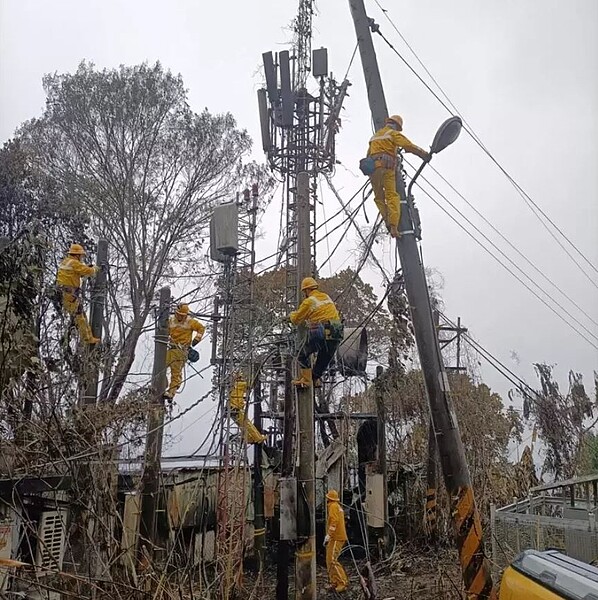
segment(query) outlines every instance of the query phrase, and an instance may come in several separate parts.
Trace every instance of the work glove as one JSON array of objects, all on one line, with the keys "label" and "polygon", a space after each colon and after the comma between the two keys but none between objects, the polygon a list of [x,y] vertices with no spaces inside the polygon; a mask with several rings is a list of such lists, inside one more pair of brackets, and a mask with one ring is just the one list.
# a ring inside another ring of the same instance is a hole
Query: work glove
[{"label": "work glove", "polygon": [[323,545],[325,546],[329,543],[330,539],[330,535],[328,534],[327,533],[324,539]]},{"label": "work glove", "polygon": [[193,346],[193,347],[197,345],[198,343],[199,345],[200,339],[198,338],[194,338],[192,342],[191,341],[191,346]]}]

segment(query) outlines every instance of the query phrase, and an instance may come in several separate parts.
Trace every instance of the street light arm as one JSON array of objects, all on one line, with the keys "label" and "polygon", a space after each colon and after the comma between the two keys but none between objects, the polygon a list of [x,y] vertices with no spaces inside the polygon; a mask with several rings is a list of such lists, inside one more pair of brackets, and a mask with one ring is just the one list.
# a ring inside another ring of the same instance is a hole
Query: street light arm
[{"label": "street light arm", "polygon": [[407,193],[407,197],[410,198],[411,196],[411,191],[414,184],[417,179],[427,164],[431,161],[433,154],[429,153],[428,158],[422,161],[422,163],[414,175],[410,182],[408,186]]}]

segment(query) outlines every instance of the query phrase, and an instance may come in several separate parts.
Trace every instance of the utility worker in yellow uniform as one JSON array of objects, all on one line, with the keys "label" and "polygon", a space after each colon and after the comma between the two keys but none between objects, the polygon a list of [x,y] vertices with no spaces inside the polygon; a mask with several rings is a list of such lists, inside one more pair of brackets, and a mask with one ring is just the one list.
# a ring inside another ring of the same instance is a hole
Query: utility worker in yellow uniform
[{"label": "utility worker in yellow uniform", "polygon": [[347,590],[349,581],[344,569],[338,560],[339,555],[348,538],[346,532],[344,517],[344,512],[340,504],[339,496],[337,490],[329,490],[326,496],[327,502],[327,532],[324,541],[326,548],[326,564],[331,587],[337,592],[342,592]]},{"label": "utility worker in yellow uniform", "polygon": [[245,441],[250,444],[260,444],[266,441],[267,436],[263,435],[251,421],[246,417],[245,410],[246,403],[245,401],[247,392],[248,384],[243,375],[239,374],[236,377],[230,393],[230,406],[232,414],[244,435]]},{"label": "utility worker in yellow uniform", "polygon": [[61,262],[58,269],[56,284],[62,295],[62,306],[67,313],[72,316],[80,334],[82,341],[89,344],[96,344],[101,340],[93,336],[92,331],[82,305],[81,294],[81,278],[93,276],[100,270],[100,266],[88,266],[82,260],[86,253],[81,244],[71,244],[67,255]]},{"label": "utility worker in yellow uniform", "polygon": [[321,377],[328,367],[343,337],[343,327],[335,304],[327,294],[318,290],[319,285],[313,277],[305,277],[302,282],[301,289],[305,297],[298,309],[289,315],[289,320],[296,326],[306,324],[308,331],[307,341],[300,347],[298,358],[300,369],[300,377],[293,381],[294,385],[301,386],[308,386],[312,384],[311,354],[318,353],[313,369],[313,384],[316,388],[321,386]]},{"label": "utility worker in yellow uniform", "polygon": [[173,399],[183,380],[183,369],[188,356],[189,347],[197,345],[201,340],[205,331],[204,325],[197,320],[189,316],[189,305],[185,304],[180,304],[177,308],[174,315],[169,318],[169,347],[167,353],[167,368],[170,369],[170,383],[164,397],[169,400]]},{"label": "utility worker in yellow uniform", "polygon": [[401,133],[403,126],[403,118],[397,114],[387,118],[385,126],[376,132],[369,142],[368,157],[375,159],[375,172],[369,176],[375,196],[375,202],[382,217],[390,231],[392,237],[398,237],[398,227],[401,213],[400,204],[400,197],[396,189],[397,152],[399,148],[416,155],[425,160],[429,158],[429,153],[414,144]]}]

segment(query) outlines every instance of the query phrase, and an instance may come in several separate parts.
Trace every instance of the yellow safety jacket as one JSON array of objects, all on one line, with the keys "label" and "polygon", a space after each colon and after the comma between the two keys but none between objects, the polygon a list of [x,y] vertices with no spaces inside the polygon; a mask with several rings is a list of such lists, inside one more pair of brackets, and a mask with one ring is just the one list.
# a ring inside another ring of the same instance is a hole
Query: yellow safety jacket
[{"label": "yellow safety jacket", "polygon": [[332,541],[347,541],[348,539],[345,526],[344,511],[338,502],[333,501],[329,501],[327,506],[328,510],[327,533]]},{"label": "yellow safety jacket", "polygon": [[174,315],[170,317],[169,324],[169,333],[171,343],[181,347],[188,348],[193,340],[194,336],[193,333],[196,332],[195,339],[201,340],[205,331],[204,325],[197,320],[188,316],[182,321],[177,320]]},{"label": "yellow safety jacket", "polygon": [[94,266],[89,266],[74,257],[66,256],[61,262],[58,269],[56,282],[58,286],[77,288],[81,288],[81,278],[94,275],[98,272],[99,268]]},{"label": "yellow safety jacket", "polygon": [[[401,148],[410,153],[415,154],[423,158],[426,154],[425,150],[412,143],[406,136],[389,126],[385,126],[376,132],[369,142],[368,156],[375,158],[378,155],[387,155],[395,158],[398,149]],[[377,167],[381,165],[376,164]]]},{"label": "yellow safety jacket", "polygon": [[294,325],[298,325],[306,321],[308,325],[322,323],[327,321],[340,320],[339,314],[334,303],[328,295],[318,290],[313,290],[302,302],[296,311],[291,312],[289,318]]}]

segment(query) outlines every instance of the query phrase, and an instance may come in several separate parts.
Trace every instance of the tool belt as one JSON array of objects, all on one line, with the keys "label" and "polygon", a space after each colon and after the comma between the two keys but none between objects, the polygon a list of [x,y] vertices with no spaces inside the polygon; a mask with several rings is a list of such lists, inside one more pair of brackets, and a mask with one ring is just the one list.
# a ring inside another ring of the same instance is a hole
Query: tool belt
[{"label": "tool belt", "polygon": [[81,300],[81,287],[76,287],[56,284],[56,292],[54,300],[55,307],[58,309],[60,306],[62,299],[59,297],[64,294],[69,294],[74,296],[78,300],[74,314],[79,315],[83,313],[83,308]]},{"label": "tool belt", "polygon": [[322,322],[309,324],[309,337],[310,341],[322,340],[341,341],[344,337],[344,326],[340,320],[328,320]]},{"label": "tool belt", "polygon": [[371,157],[375,162],[376,168],[392,169],[396,169],[398,160],[396,156],[385,153],[380,153],[371,155]]},{"label": "tool belt", "polygon": [[167,349],[170,350],[180,350],[187,353],[190,347],[182,344],[177,344],[169,341]]},{"label": "tool belt", "polygon": [[73,295],[77,297],[80,297],[81,293],[81,289],[80,287],[76,287],[63,285],[57,285],[57,289],[64,293],[68,293]]}]

